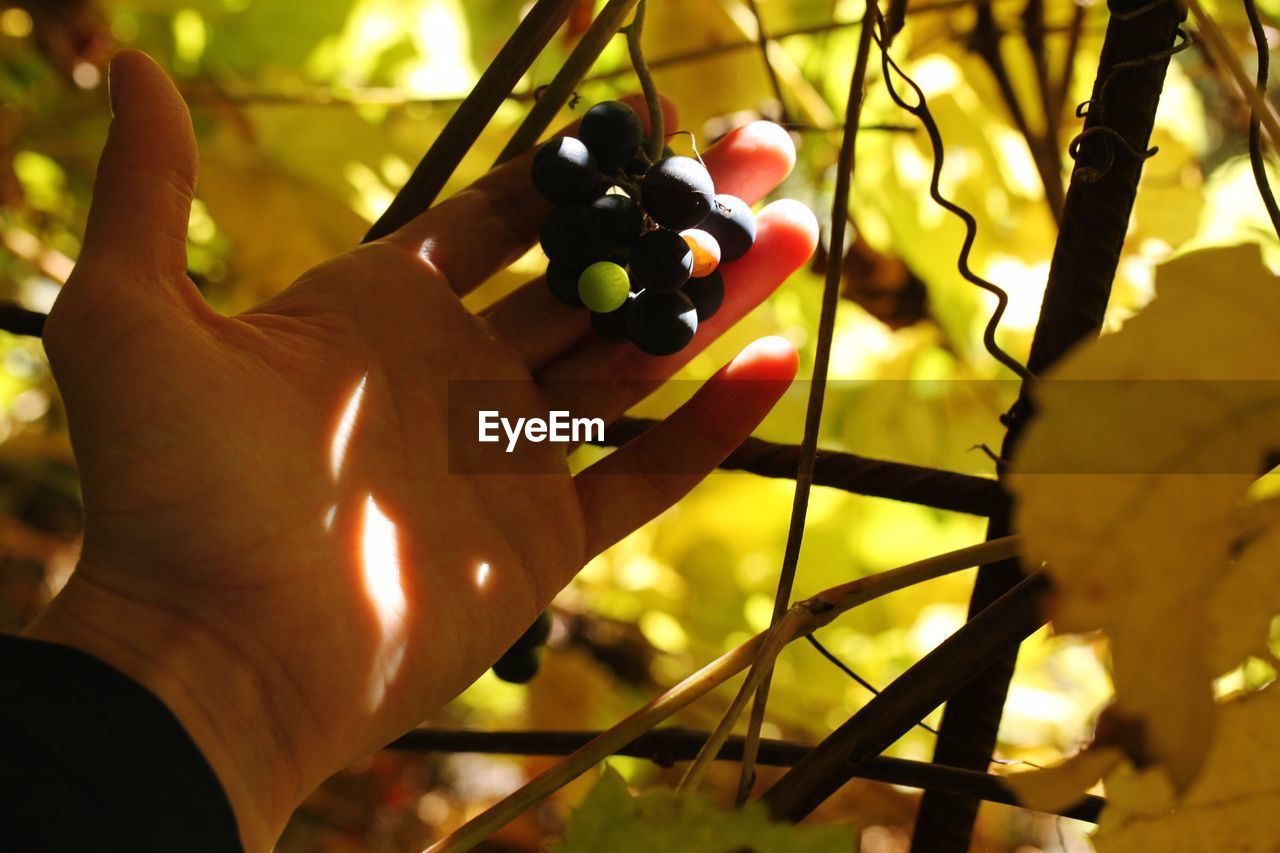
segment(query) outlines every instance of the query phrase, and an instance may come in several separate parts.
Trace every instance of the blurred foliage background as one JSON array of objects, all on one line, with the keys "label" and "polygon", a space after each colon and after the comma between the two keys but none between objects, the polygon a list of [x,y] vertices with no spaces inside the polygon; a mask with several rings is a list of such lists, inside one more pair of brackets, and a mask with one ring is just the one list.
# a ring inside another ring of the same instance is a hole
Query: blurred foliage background
[{"label": "blurred foliage background", "polygon": [[[307,267],[357,242],[513,29],[525,6],[515,0],[0,0],[0,296],[46,311],[74,263],[107,122],[106,62],[121,45],[144,49],[170,70],[191,105],[200,146],[201,177],[188,235],[190,272],[213,305],[238,312],[279,291]],[[823,446],[987,475],[994,466],[978,446],[997,446],[1015,385],[981,349],[980,333],[992,303],[956,273],[962,227],[928,199],[928,141],[888,99],[874,61],[851,209],[856,241],[845,267]],[[557,602],[555,629],[542,674],[526,689],[486,676],[430,723],[485,728],[605,728],[646,699],[767,625],[790,512],[792,483],[719,472],[671,511],[589,565]],[[975,34],[976,4],[965,0],[913,0],[893,53],[928,95],[947,144],[943,191],[979,218],[973,267],[1008,290],[1013,304],[1000,333],[1007,350],[1026,356],[1057,230],[1028,132],[1052,159],[1079,129],[1073,106],[1088,97],[1107,13],[1102,3],[1046,0],[1043,28],[1028,24],[1023,0],[992,0],[999,51],[1022,120],[1016,117]],[[754,116],[786,118],[800,147],[798,168],[778,194],[799,198],[827,217],[841,117],[862,3],[845,0],[757,0],[786,104],[780,109],[756,43],[756,20],[745,0],[653,0],[645,46],[656,77],[699,147]],[[1147,164],[1109,316],[1113,328],[1150,298],[1156,264],[1192,246],[1260,242],[1270,263],[1280,259],[1244,155],[1247,110],[1205,54],[1194,46],[1171,65],[1153,141],[1161,153]],[[0,631],[20,631],[59,588],[75,565],[79,527],[77,484],[60,405],[39,341],[0,335]],[[521,784],[550,759],[378,753],[348,769],[311,796],[289,827],[281,851],[415,850]],[[984,520],[820,489],[814,493],[799,574],[799,595],[982,539]],[[1080,742],[1109,693],[1102,644],[1040,633],[1025,646],[1006,710],[999,756],[1010,761],[1051,762]],[[972,572],[876,601],[822,632],[827,645],[873,684],[886,684],[963,622]],[[813,742],[847,718],[868,694],[802,643],[780,658],[766,735]],[[825,252],[687,370],[688,378],[704,377],[748,340],[765,332],[788,335],[811,367]],[[916,794],[884,785],[854,782],[820,809],[819,819],[859,825],[866,853],[905,850]],[[546,51],[463,163],[449,192],[482,174],[570,49],[597,4],[584,0],[574,20]],[[985,806],[975,850],[1087,850],[1086,826],[999,806]],[[495,837],[490,850],[533,850],[557,830],[592,781],[581,780]],[[619,37],[579,91],[587,105],[637,88]],[[759,434],[797,443],[803,427],[804,391],[786,398]],[[1254,49],[1241,10],[1223,0],[1210,6],[1252,70]],[[472,298],[478,306],[539,272],[536,250]],[[633,758],[612,762],[636,786],[668,783],[676,773]],[[730,696],[720,694],[682,714],[681,725],[709,728]],[[890,754],[927,760],[934,736],[916,728]],[[689,391],[679,383],[642,407],[640,414],[661,414]],[[736,766],[713,772],[713,789],[726,796],[736,781]],[[1048,92],[1036,87],[1036,61],[1050,70]],[[672,144],[688,153],[692,137],[681,134]]]}]

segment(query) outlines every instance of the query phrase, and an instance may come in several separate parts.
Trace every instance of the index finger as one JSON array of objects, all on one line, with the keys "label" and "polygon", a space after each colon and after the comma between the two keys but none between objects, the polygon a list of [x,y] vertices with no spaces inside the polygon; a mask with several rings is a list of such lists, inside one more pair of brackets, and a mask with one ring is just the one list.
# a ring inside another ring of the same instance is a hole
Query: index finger
[{"label": "index finger", "polygon": [[[458,295],[464,295],[519,258],[535,241],[539,225],[551,211],[552,204],[539,196],[532,184],[530,172],[534,150],[530,150],[493,170],[465,189],[420,215],[385,239],[410,249],[439,271]],[[620,99],[637,111],[648,134],[650,125],[642,96],[628,96]],[[671,101],[662,98],[665,127],[678,126],[678,113]],[[578,121],[557,131],[556,136],[577,134]]]}]

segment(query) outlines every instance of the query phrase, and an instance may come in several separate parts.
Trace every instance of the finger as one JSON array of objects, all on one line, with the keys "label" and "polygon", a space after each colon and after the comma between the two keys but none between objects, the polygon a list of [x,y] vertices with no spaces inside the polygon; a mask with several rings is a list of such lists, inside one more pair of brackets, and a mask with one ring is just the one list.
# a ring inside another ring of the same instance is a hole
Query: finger
[{"label": "finger", "polygon": [[[387,239],[410,248],[439,270],[458,294],[465,294],[514,261],[533,244],[540,224],[553,207],[536,193],[529,177],[533,154],[531,150],[492,171],[465,189],[417,217]],[[649,122],[642,97],[632,96],[621,99],[638,112],[647,134]],[[678,126],[678,115],[674,105],[663,99],[664,124],[670,128]],[[572,135],[578,130],[576,122],[560,130],[557,135]]]},{"label": "finger", "polygon": [[729,133],[703,155],[703,161],[713,177],[717,193],[728,193],[754,204],[776,188],[792,172],[796,159],[796,150],[790,134],[779,125],[768,121],[755,121]]},{"label": "finger", "polygon": [[[519,353],[530,370],[536,372],[562,353],[588,331],[589,314],[560,304],[547,290],[544,278],[539,278],[518,289],[492,306],[482,314],[499,335]],[[771,122],[758,121],[733,131],[705,153],[702,158],[711,173],[718,192],[734,195],[754,205],[783,181],[795,166],[796,152],[791,136],[781,127]]]},{"label": "finger", "polygon": [[612,345],[590,335],[584,337],[579,345],[536,376],[555,408],[571,411],[575,417],[599,417],[610,423],[642,399],[756,306],[809,259],[818,241],[818,225],[812,213],[798,201],[782,200],[768,205],[759,215],[757,243],[743,259],[725,267],[725,301],[716,315],[699,327],[693,340],[685,349],[670,357],[651,357],[628,345]]},{"label": "finger", "polygon": [[[194,288],[186,277],[186,236],[197,171],[197,151],[189,113],[179,93],[158,65],[142,52],[127,50],[114,57],[109,70],[109,85],[114,117],[99,165],[83,246],[75,273],[65,289],[65,299],[98,301],[97,296],[109,297],[114,310],[133,302],[151,302],[172,296],[184,286]],[[158,278],[165,281],[164,288],[153,284]],[[124,288],[115,283],[123,280],[129,283]]]},{"label": "finger", "polygon": [[688,492],[746,439],[790,385],[796,374],[798,362],[796,352],[784,338],[772,337],[755,341],[709,381],[691,399],[667,419],[576,476],[575,480],[587,530],[588,555],[595,556],[671,506]]}]

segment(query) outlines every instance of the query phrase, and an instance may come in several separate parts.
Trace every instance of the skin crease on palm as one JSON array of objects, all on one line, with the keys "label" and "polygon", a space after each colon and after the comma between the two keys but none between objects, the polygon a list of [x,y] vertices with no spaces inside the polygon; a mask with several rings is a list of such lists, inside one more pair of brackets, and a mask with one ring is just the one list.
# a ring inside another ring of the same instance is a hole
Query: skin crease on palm
[{"label": "skin crease on palm", "polygon": [[[564,446],[538,445],[562,474],[468,477],[447,474],[444,420],[448,379],[508,379],[510,409],[568,408],[576,416],[616,418],[776,288],[814,250],[818,228],[807,208],[779,201],[761,211],[758,244],[746,258],[726,268],[726,303],[685,352],[662,360],[594,339],[582,313],[559,306],[537,280],[475,316],[459,299],[528,249],[548,208],[531,190],[527,154],[442,203],[385,240],[361,246],[309,270],[278,296],[242,316],[224,317],[209,309],[185,273],[185,233],[196,177],[196,147],[185,104],[158,66],[141,53],[125,52],[112,63],[110,85],[114,118],[101,163],[81,258],[48,319],[44,343],[66,406],[83,489],[86,533],[81,561],[67,586],[27,633],[95,653],[157,694],[183,723],[228,792],[247,851],[269,850],[294,808],[323,779],[421,721],[478,678],[588,560],[677,501],[754,429],[795,376],[797,356],[786,342],[770,337],[750,345],[661,426],[574,478],[568,474]],[[756,202],[787,175],[796,156],[786,132],[759,122],[734,132],[704,156],[720,190]],[[576,379],[590,380],[591,394],[574,395]]]}]

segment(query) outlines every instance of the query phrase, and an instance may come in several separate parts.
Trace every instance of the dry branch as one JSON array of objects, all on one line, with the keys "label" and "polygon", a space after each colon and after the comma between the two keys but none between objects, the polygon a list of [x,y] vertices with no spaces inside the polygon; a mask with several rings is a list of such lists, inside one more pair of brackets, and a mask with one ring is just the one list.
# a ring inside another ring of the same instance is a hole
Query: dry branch
[{"label": "dry branch", "polygon": [[1026,638],[1043,624],[1037,606],[1048,584],[1043,574],[1032,575],[960,629],[883,690],[800,761],[762,797],[774,816],[795,821],[806,816],[927,714],[986,669],[990,656]]},{"label": "dry branch", "polygon": [[[570,754],[600,735],[600,731],[488,731],[422,728],[411,731],[388,746],[391,750],[420,753],[468,753],[543,756],[561,756]],[[858,771],[857,778],[924,790],[936,790],[976,797],[989,802],[1017,805],[1016,799],[999,776],[916,761],[878,756]],[[645,759],[664,767],[692,759],[707,739],[709,732],[674,727],[652,730],[616,750],[613,754]],[[814,748],[810,745],[775,739],[761,739],[756,762],[765,766],[792,767]],[[1089,795],[1081,803],[1060,812],[1062,816],[1095,823],[1105,800]],[[740,761],[743,754],[744,738],[731,737],[715,757],[722,761]]]},{"label": "dry branch", "polygon": [[576,0],[538,0],[450,119],[387,209],[366,233],[365,242],[388,235],[431,207],[451,176],[496,112],[576,5]]}]

